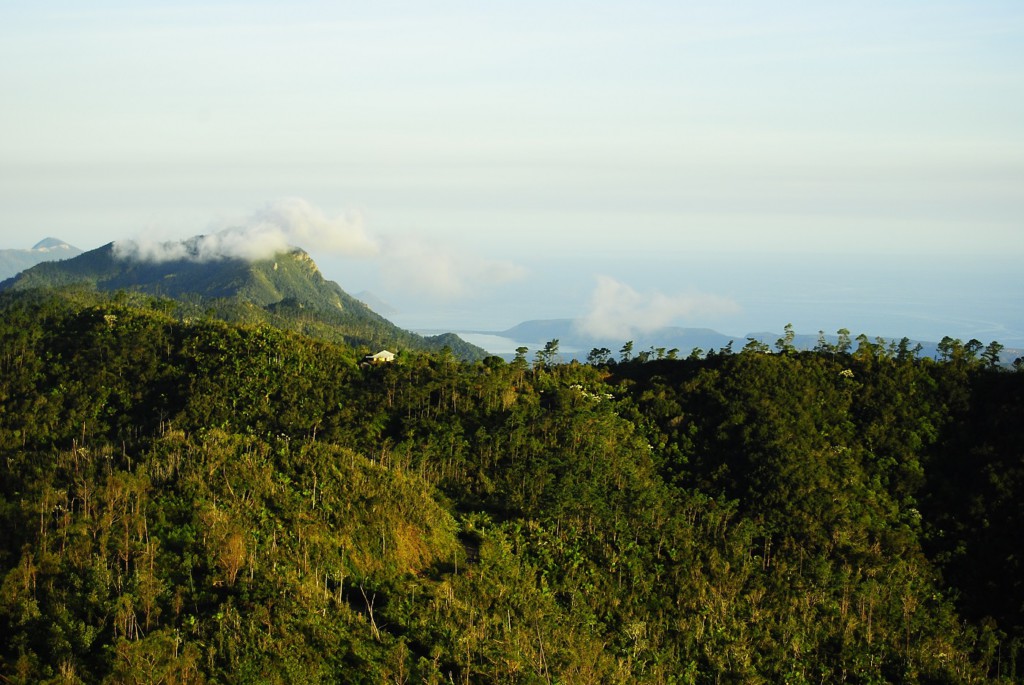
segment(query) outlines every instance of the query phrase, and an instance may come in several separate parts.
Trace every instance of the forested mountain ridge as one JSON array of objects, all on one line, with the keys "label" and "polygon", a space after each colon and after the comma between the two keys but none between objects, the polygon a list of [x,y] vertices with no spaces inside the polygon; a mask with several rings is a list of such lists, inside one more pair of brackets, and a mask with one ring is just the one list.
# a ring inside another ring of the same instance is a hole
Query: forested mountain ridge
[{"label": "forested mountain ridge", "polygon": [[389,365],[363,366],[357,349],[267,326],[172,316],[159,300],[83,291],[60,294],[0,293],[0,645],[0,675],[6,682],[705,683],[919,683],[1022,682],[1022,591],[1018,537],[1024,490],[1024,374],[998,370],[954,345],[947,360],[937,361],[862,341],[857,348],[722,350],[700,357],[599,364],[559,363],[556,344],[527,360],[462,362],[448,353],[410,353]]},{"label": "forested mountain ridge", "polygon": [[196,312],[211,312],[222,319],[243,323],[266,323],[314,336],[369,348],[394,347],[399,349],[436,350],[449,346],[456,355],[468,359],[480,359],[487,355],[483,350],[452,336],[434,338],[421,336],[398,327],[343,290],[337,283],[325,279],[310,256],[298,248],[262,260],[227,258],[199,260],[188,256],[152,261],[119,256],[113,242],[69,260],[39,264],[0,284],[0,291],[65,288],[72,286],[94,288],[105,293],[122,290],[146,293],[183,302]]}]

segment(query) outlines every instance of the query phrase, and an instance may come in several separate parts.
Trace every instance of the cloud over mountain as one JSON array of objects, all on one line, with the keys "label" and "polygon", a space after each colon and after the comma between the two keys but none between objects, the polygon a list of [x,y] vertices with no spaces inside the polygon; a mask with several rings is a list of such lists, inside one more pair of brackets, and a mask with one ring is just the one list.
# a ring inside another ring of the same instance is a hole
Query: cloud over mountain
[{"label": "cloud over mountain", "polygon": [[260,260],[297,246],[316,256],[361,257],[373,260],[386,288],[427,298],[451,300],[473,296],[484,289],[519,280],[526,276],[526,269],[512,262],[476,256],[457,245],[443,244],[412,235],[382,236],[370,234],[358,214],[328,215],[302,198],[288,198],[268,205],[240,221],[226,223],[207,234],[182,240],[162,240],[157,237],[138,237],[114,243],[115,257],[150,262],[181,260],[202,262],[226,259]]},{"label": "cloud over mountain", "polygon": [[642,293],[625,284],[606,276],[599,276],[597,285],[592,295],[586,315],[579,320],[578,325],[581,331],[596,338],[628,338],[638,333],[645,333],[678,323],[679,319],[690,319],[694,317],[736,313],[741,309],[736,302],[728,298],[706,293],[693,292],[670,295],[657,291]]},{"label": "cloud over mountain", "polygon": [[379,252],[378,242],[368,234],[360,217],[356,215],[327,216],[323,211],[300,198],[289,198],[271,204],[252,214],[239,224],[225,227],[210,234],[183,240],[164,241],[141,237],[118,241],[114,245],[115,253],[119,258],[155,262],[186,259],[200,262],[224,259],[241,259],[251,261],[268,258],[295,245],[309,251],[326,252],[341,256],[372,256]]}]

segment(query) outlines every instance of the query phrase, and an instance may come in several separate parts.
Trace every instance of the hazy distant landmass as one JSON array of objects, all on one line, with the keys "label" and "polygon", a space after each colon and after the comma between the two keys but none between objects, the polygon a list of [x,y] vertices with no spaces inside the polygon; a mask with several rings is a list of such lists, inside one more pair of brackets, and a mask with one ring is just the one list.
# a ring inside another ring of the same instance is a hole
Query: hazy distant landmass
[{"label": "hazy distant landmass", "polygon": [[[595,336],[587,332],[582,319],[563,318],[528,320],[501,331],[482,331],[460,332],[465,339],[507,359],[513,359],[516,347],[525,346],[532,352],[542,348],[547,341],[558,340],[562,357],[584,360],[592,349],[606,348],[615,358],[626,343],[631,343],[632,354],[647,352],[655,357],[662,356],[685,357],[695,352],[699,357],[713,350],[731,349],[739,350],[753,340],[773,348],[786,334],[782,331],[755,331],[740,335],[731,335],[708,328],[665,327],[647,331],[624,331],[618,336]],[[826,344],[835,345],[839,340],[838,332],[831,333],[795,334],[790,344],[797,350],[813,350],[823,339]],[[905,344],[922,356],[935,357],[938,353],[939,341],[908,339]],[[1001,359],[1005,364],[1024,354],[1023,349],[1006,347],[1002,352]],[[899,344],[900,339],[883,338],[865,334],[870,343],[887,345]],[[852,333],[853,345],[857,345],[855,338],[861,335],[860,331]]]},{"label": "hazy distant landmass", "polygon": [[688,354],[693,348],[707,349],[724,347],[731,342],[736,343],[736,338],[707,328],[666,327],[644,332],[624,332],[618,336],[595,336],[586,331],[579,319],[556,319],[526,321],[497,334],[518,340],[531,340],[544,341],[557,338],[561,343],[573,347],[601,346],[618,348],[631,339],[636,349],[644,349],[649,347],[670,349],[675,348]]},{"label": "hazy distant landmass", "polygon": [[42,262],[68,259],[81,254],[82,250],[56,238],[49,237],[38,242],[30,249],[0,249],[0,280],[9,278],[24,270]]}]

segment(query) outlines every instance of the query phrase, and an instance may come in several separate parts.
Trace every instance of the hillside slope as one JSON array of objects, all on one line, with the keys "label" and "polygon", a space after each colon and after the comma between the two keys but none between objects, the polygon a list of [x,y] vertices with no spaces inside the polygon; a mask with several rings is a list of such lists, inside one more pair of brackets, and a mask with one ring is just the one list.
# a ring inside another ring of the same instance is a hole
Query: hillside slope
[{"label": "hillside slope", "polygon": [[1024,373],[1008,373],[962,355],[939,362],[865,346],[855,351],[763,353],[752,348],[695,358],[602,365],[459,362],[447,354],[407,354],[391,365],[365,366],[353,349],[265,326],[239,326],[208,318],[174,318],[150,295],[102,297],[93,291],[61,294],[38,290],[0,295],[0,635],[0,678],[3,682],[602,683],[1018,683],[1024,676],[1024,572],[1017,539],[1021,522]]},{"label": "hillside slope", "polygon": [[154,262],[119,258],[112,243],[67,260],[39,264],[0,284],[0,290],[20,291],[84,286],[107,292],[127,290],[173,299],[185,305],[185,313],[194,311],[210,313],[229,321],[270,324],[309,335],[369,349],[388,347],[399,350],[439,350],[447,346],[460,358],[482,359],[486,352],[454,336],[425,337],[399,328],[344,291],[337,283],[325,279],[312,259],[304,250],[296,249],[262,260],[222,259],[202,261],[186,258]]}]

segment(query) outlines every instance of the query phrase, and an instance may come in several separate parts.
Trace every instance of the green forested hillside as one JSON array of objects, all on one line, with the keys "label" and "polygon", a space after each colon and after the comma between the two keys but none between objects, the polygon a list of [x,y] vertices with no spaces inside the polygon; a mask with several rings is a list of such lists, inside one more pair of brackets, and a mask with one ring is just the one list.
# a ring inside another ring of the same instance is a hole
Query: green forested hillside
[{"label": "green forested hillside", "polygon": [[530,366],[525,359],[464,362],[447,352],[400,355],[398,362],[367,367],[353,348],[262,325],[239,325],[202,317],[183,320],[132,298],[29,293],[0,298],[0,679],[5,682],[534,683],[919,683],[1022,682],[1024,594],[1019,528],[1024,490],[1024,374],[993,369],[952,341],[949,360],[938,362],[862,341],[859,349],[721,351],[698,357],[585,365],[558,363],[556,340]]},{"label": "green forested hillside", "polygon": [[481,360],[487,353],[453,335],[426,337],[401,329],[346,292],[336,283],[325,279],[310,256],[299,248],[269,258],[253,261],[236,258],[226,258],[201,261],[185,257],[154,262],[119,257],[112,243],[67,260],[39,264],[0,284],[0,291],[25,292],[73,288],[110,292],[143,293],[177,302],[177,309],[186,314],[198,315],[211,314],[221,319],[244,324],[266,324],[335,342],[376,350],[386,347],[402,350],[439,351],[446,347],[462,359]]}]

